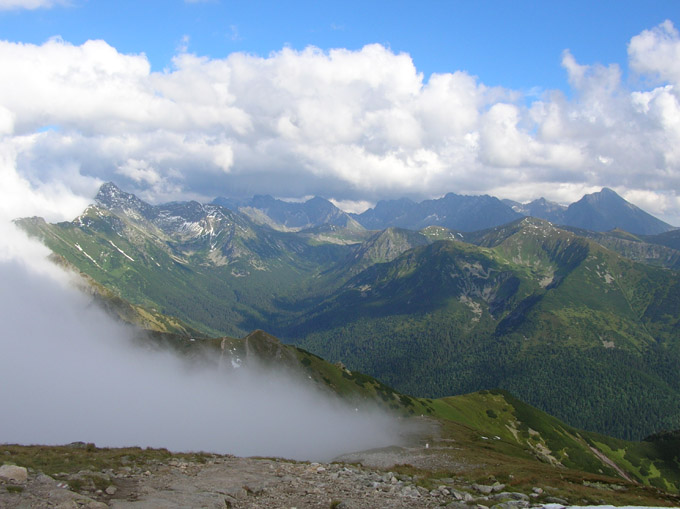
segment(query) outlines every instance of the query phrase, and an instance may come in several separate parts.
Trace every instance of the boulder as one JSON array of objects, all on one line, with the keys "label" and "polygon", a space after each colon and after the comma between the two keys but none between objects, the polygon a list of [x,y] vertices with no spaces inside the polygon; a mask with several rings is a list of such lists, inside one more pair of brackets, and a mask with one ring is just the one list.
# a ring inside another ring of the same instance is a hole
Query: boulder
[{"label": "boulder", "polygon": [[0,467],[0,479],[6,481],[18,483],[26,483],[28,476],[27,468],[14,465],[4,465]]}]

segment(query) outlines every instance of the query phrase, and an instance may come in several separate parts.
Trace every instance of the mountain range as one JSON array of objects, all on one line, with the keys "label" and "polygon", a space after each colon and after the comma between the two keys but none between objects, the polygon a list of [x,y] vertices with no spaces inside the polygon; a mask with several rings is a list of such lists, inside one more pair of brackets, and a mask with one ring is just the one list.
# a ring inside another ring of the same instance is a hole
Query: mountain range
[{"label": "mountain range", "polygon": [[547,220],[555,224],[599,232],[617,229],[640,235],[654,235],[673,230],[674,227],[658,219],[625,200],[610,188],[604,188],[599,192],[586,195],[576,202],[566,206],[540,198],[526,204],[485,195],[471,196],[448,193],[442,198],[415,202],[407,198],[379,201],[374,208],[370,208],[359,214],[347,214],[326,199],[315,197],[303,203],[294,203],[278,200],[270,196],[256,196],[250,199],[238,199],[216,198],[213,203],[247,215],[255,222],[269,225],[276,229],[297,231],[324,225],[331,225],[358,231],[362,229],[381,230],[391,227],[418,230],[431,226],[442,226],[456,231],[471,232],[501,225],[526,216]]},{"label": "mountain range", "polygon": [[[318,199],[289,208],[269,199],[251,201],[234,211],[220,205],[185,202],[151,205],[109,183],[100,189],[94,204],[72,221],[52,225],[37,217],[17,221],[29,233],[42,239],[59,258],[129,305],[121,316],[136,316],[157,330],[196,337],[241,336],[261,328],[320,356],[380,379],[400,392],[430,398],[494,388],[503,388],[574,426],[635,440],[662,429],[680,429],[680,384],[676,375],[680,359],[680,274],[667,268],[678,263],[675,231],[651,235],[560,228],[544,220],[513,214],[510,222],[473,232],[431,224],[417,231],[393,226],[378,231],[362,229]],[[441,218],[446,217],[444,205],[456,203],[460,197],[451,194],[438,203]],[[604,200],[586,200],[588,206],[606,208],[611,192],[603,190]],[[267,221],[253,211],[255,203],[268,203]],[[499,210],[507,205],[485,196],[477,203],[490,203]]]}]

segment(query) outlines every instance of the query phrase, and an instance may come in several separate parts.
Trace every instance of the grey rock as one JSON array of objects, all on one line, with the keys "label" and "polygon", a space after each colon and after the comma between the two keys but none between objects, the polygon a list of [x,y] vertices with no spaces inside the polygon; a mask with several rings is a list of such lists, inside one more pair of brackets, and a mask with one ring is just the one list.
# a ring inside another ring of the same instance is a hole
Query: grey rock
[{"label": "grey rock", "polygon": [[28,478],[28,472],[26,468],[14,465],[4,465],[0,467],[0,479],[13,482],[22,484],[26,482]]},{"label": "grey rock", "polygon": [[496,500],[508,499],[529,501],[530,497],[524,493],[514,492],[500,492],[489,497]]},{"label": "grey rock", "polygon": [[551,503],[564,505],[568,505],[567,501],[561,498],[555,497],[549,496],[551,497],[546,497],[545,502],[547,503]]},{"label": "grey rock", "polygon": [[452,488],[450,488],[451,495],[454,499],[459,501],[464,500],[465,500],[465,493],[459,491]]},{"label": "grey rock", "polygon": [[521,500],[514,500],[512,501],[508,501],[498,504],[491,506],[494,509],[514,509],[528,507],[529,503]]},{"label": "grey rock", "polygon": [[472,488],[480,493],[481,493],[485,495],[491,494],[494,490],[494,486],[476,484],[472,484]]}]

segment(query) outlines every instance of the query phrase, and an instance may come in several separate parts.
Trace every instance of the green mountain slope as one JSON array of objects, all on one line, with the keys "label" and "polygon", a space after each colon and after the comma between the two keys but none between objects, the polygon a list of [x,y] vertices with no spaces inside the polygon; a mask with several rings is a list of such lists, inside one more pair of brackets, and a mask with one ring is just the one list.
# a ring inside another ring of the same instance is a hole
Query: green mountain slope
[{"label": "green mountain slope", "polygon": [[[506,457],[504,470],[512,463],[511,457],[518,463],[505,474],[513,477],[526,478],[533,467],[521,460],[536,460],[553,468],[533,473],[537,477],[554,475],[558,472],[567,479],[571,477],[567,469],[609,476],[609,481],[603,478],[577,481],[583,486],[598,487],[611,490],[615,488],[611,478],[624,479],[630,483],[657,488],[677,493],[680,486],[680,470],[677,462],[680,458],[680,451],[677,447],[677,432],[652,437],[640,442],[629,442],[577,429],[517,399],[506,391],[490,390],[436,400],[432,404],[438,417],[448,420],[453,430],[460,426],[474,431],[471,448],[477,447],[486,449],[486,455],[495,453]],[[458,444],[468,444],[460,427],[455,434]],[[625,502],[619,498],[617,505]]]},{"label": "green mountain slope", "polygon": [[477,241],[490,247],[445,241],[407,251],[391,262],[373,265],[353,278],[284,332],[284,336],[330,359],[340,359],[348,365],[376,376],[400,390],[420,395],[441,396],[494,387],[507,388],[525,400],[577,426],[630,438],[644,436],[662,428],[680,427],[680,385],[672,367],[680,365],[678,323],[680,278],[676,273],[627,260],[593,242],[539,220],[527,219],[490,232]]},{"label": "green mountain slope", "polygon": [[69,263],[142,313],[176,317],[177,324],[157,324],[156,329],[206,336],[241,336],[254,329],[265,329],[312,352],[379,378],[400,391],[433,398],[500,386],[573,425],[626,438],[639,438],[660,430],[680,428],[680,383],[676,375],[680,360],[680,276],[676,272],[631,261],[574,232],[560,229],[544,221],[528,218],[480,232],[463,233],[433,226],[419,232],[391,228],[377,233],[358,244],[336,242],[323,242],[315,233],[274,231],[224,207],[189,202],[151,206],[109,184],[102,187],[94,205],[73,221],[51,225],[38,218],[20,220],[18,225],[38,237]]},{"label": "green mountain slope", "polygon": [[[641,442],[629,442],[577,429],[517,399],[505,391],[484,391],[433,400],[407,396],[362,373],[350,371],[341,364],[332,364],[304,350],[285,344],[263,331],[255,331],[241,339],[221,338],[185,343],[183,352],[187,355],[189,349],[200,349],[204,360],[206,347],[215,351],[215,357],[222,366],[239,368],[251,362],[271,367],[285,368],[291,373],[299,375],[301,380],[357,404],[370,401],[405,416],[425,415],[439,421],[439,432],[431,438],[433,455],[442,454],[449,461],[467,456],[477,463],[491,453],[495,454],[493,466],[484,466],[484,478],[492,473],[512,479],[508,475],[522,477],[523,472],[533,471],[543,480],[555,485],[566,471],[577,477],[582,485],[595,487],[597,492],[608,486],[628,487],[622,491],[635,490],[634,485],[652,486],[674,494],[680,490],[680,449],[673,449],[678,434],[662,434]],[[568,492],[574,489],[567,485],[564,489]],[[613,500],[620,500],[621,492]]]},{"label": "green mountain slope", "polygon": [[[240,339],[227,337],[193,341],[163,334],[155,334],[145,339],[173,348],[185,355],[198,357],[203,362],[212,360],[224,369],[241,369],[252,363],[272,369],[283,369],[300,380],[356,404],[372,402],[405,417],[427,416],[439,423],[437,432],[429,438],[422,438],[432,442],[432,454],[447,462],[469,458],[473,466],[466,475],[475,477],[481,459],[493,454],[493,465],[482,465],[484,479],[491,473],[505,478],[518,488],[531,489],[521,483],[521,479],[530,472],[551,485],[559,485],[567,472],[584,486],[575,490],[581,498],[589,491],[613,490],[607,486],[617,486],[615,500],[621,501],[622,491],[633,501],[643,493],[634,485],[651,486],[675,494],[680,490],[680,451],[677,447],[677,433],[667,433],[653,436],[643,442],[629,442],[577,429],[517,399],[505,391],[484,391],[433,400],[413,397],[400,393],[371,377],[349,370],[341,364],[332,364],[302,349],[281,343],[276,337],[258,329]],[[566,496],[575,497],[574,488],[562,482]],[[520,481],[511,481],[516,475]]]},{"label": "green mountain slope", "polygon": [[238,335],[266,323],[268,314],[275,311],[274,300],[298,289],[300,285],[337,258],[346,256],[350,247],[334,244],[320,244],[296,235],[289,235],[256,225],[245,217],[218,206],[204,206],[194,202],[151,206],[109,184],[102,187],[95,204],[73,221],[52,225],[39,218],[22,219],[16,223],[28,233],[43,240],[48,247],[78,269],[131,303],[165,315],[176,316],[192,327],[208,335],[230,334]]}]

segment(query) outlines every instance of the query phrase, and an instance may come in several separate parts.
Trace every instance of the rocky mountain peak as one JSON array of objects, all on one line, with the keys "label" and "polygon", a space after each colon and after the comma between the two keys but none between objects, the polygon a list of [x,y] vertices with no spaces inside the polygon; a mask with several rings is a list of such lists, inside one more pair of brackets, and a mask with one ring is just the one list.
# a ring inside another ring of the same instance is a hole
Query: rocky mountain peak
[{"label": "rocky mountain peak", "polygon": [[95,203],[100,206],[109,210],[116,211],[122,211],[128,214],[133,213],[144,214],[149,211],[152,207],[138,198],[133,194],[125,192],[118,188],[113,182],[108,182],[101,186],[95,198]]}]

